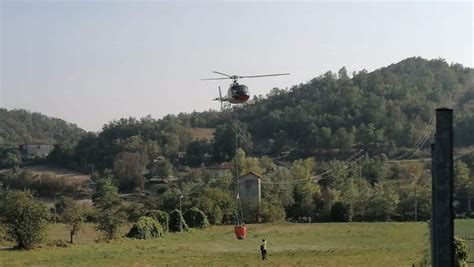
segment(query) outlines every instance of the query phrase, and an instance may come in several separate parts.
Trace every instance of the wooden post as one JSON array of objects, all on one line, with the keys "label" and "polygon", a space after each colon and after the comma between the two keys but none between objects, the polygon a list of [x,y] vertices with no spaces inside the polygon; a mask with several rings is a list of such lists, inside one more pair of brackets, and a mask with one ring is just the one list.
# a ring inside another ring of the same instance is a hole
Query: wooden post
[{"label": "wooden post", "polygon": [[433,175],[432,194],[432,233],[433,237],[432,244],[432,265],[435,267],[450,267],[454,266],[454,247],[453,236],[454,232],[453,221],[453,209],[452,205],[453,201],[453,110],[445,108],[436,109],[436,133],[435,138]]}]

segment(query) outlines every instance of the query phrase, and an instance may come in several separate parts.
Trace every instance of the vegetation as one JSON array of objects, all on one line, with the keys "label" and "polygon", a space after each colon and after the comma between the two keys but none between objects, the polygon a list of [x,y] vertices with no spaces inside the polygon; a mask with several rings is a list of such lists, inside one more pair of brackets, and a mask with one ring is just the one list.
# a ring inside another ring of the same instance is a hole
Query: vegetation
[{"label": "vegetation", "polygon": [[154,219],[158,222],[159,222],[162,227],[164,232],[168,232],[169,231],[169,227],[170,217],[166,212],[158,210],[150,210],[145,213],[145,215]]},{"label": "vegetation", "polygon": [[7,168],[14,168],[19,166],[22,161],[19,151],[17,148],[11,146],[3,145],[2,146],[0,142],[0,169]]},{"label": "vegetation", "polygon": [[121,212],[120,208],[121,200],[118,194],[118,188],[114,185],[110,179],[106,178],[98,182],[96,192],[92,197],[94,205],[100,212],[98,216],[97,223],[97,229],[104,232],[108,239],[112,239],[116,237],[116,235],[124,221],[125,215]]},{"label": "vegetation", "polygon": [[16,169],[9,173],[0,174],[0,181],[3,185],[4,188],[8,188],[22,190],[27,188],[39,196],[44,197],[53,197],[58,194],[72,194],[79,191],[81,186],[80,182],[69,179],[65,176],[61,176],[57,177],[54,173],[48,172],[39,172],[39,173],[26,170],[26,171]]},{"label": "vegetation", "polygon": [[177,210],[173,210],[170,214],[169,229],[171,232],[177,232],[188,231],[189,229],[189,227],[183,217],[181,211]]},{"label": "vegetation", "polygon": [[456,237],[454,239],[455,259],[455,266],[458,267],[462,267],[467,266],[468,253],[467,248],[465,242],[466,241],[460,238]]},{"label": "vegetation", "polygon": [[0,129],[0,146],[3,144],[14,146],[26,143],[43,143],[54,144],[58,143],[73,144],[79,140],[85,132],[77,126],[60,119],[50,117],[34,112],[34,113],[21,109],[9,110],[0,107],[0,125],[3,125]]},{"label": "vegetation", "polygon": [[[431,124],[435,107],[453,105],[458,111],[455,126],[457,146],[474,145],[471,135],[472,129],[474,90],[470,81],[473,70],[457,64],[448,65],[443,59],[429,60],[418,58],[409,58],[400,62],[369,73],[365,70],[353,73],[351,78],[344,67],[336,74],[329,72],[306,83],[287,89],[274,89],[265,97],[258,96],[250,108],[237,108],[228,112],[208,112],[172,115],[156,120],[149,116],[139,119],[132,118],[122,119],[108,123],[99,134],[87,133],[73,149],[71,160],[87,168],[93,164],[97,170],[114,169],[114,161],[123,161],[125,157],[134,163],[128,169],[137,171],[137,175],[130,175],[131,183],[118,183],[121,189],[126,185],[131,189],[142,186],[139,169],[149,170],[150,177],[170,175],[170,165],[158,159],[163,158],[175,166],[186,165],[197,167],[201,165],[231,160],[235,155],[235,143],[250,155],[262,155],[281,156],[289,153],[292,159],[311,157],[321,158],[344,157],[358,149],[363,149],[372,157],[384,154],[390,157],[410,157],[417,151],[409,149]],[[213,139],[193,140],[192,127],[203,127],[214,128]],[[158,172],[155,166],[166,164]],[[113,172],[124,173],[124,169],[118,169]]]},{"label": "vegetation", "polygon": [[65,223],[70,233],[70,243],[73,244],[74,242],[74,238],[78,233],[84,221],[84,212],[80,206],[76,203],[75,203],[73,199],[69,197],[62,197],[56,205],[55,204],[56,211],[60,216],[62,222]]},{"label": "vegetation", "polygon": [[28,192],[10,190],[0,195],[0,215],[4,220],[7,236],[16,241],[17,248],[22,249],[29,249],[44,240],[46,233],[49,218],[50,214],[48,210],[45,206],[34,199],[32,195]]},{"label": "vegetation", "polygon": [[132,227],[126,236],[129,238],[140,239],[150,239],[159,238],[163,236],[163,229],[159,222],[157,222],[154,218],[150,217],[142,216],[137,221]]},{"label": "vegetation", "polygon": [[[266,224],[248,225],[248,234],[245,240],[236,240],[232,226],[218,226],[200,231],[193,231],[176,234],[171,233],[164,238],[137,241],[124,239],[111,241],[110,243],[98,243],[93,240],[98,237],[93,227],[86,225],[84,233],[78,238],[77,245],[62,249],[43,248],[39,250],[16,253],[6,250],[0,250],[0,262],[8,266],[104,266],[131,265],[210,266],[331,266],[366,266],[368,262],[378,266],[409,266],[422,260],[429,246],[428,227],[426,223],[355,223],[293,224],[285,223],[283,224]],[[50,229],[51,241],[69,237],[63,225],[58,225]],[[262,238],[268,239],[268,262],[262,262],[259,257],[259,244]]]},{"label": "vegetation", "polygon": [[194,228],[204,229],[210,226],[210,224],[207,217],[204,212],[195,207],[194,207],[190,209],[189,209],[184,212],[183,217],[186,223],[189,227]]}]

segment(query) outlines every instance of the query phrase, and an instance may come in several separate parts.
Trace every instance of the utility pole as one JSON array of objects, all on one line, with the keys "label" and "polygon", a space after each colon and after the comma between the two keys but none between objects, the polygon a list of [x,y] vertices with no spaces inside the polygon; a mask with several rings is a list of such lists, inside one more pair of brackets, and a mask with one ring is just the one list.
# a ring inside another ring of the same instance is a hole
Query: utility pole
[{"label": "utility pole", "polygon": [[436,129],[434,150],[432,146],[433,171],[432,176],[432,219],[431,223],[432,229],[432,266],[437,267],[450,267],[454,266],[454,244],[453,240],[454,228],[453,219],[454,215],[452,206],[453,202],[453,110],[445,108],[436,109]]}]

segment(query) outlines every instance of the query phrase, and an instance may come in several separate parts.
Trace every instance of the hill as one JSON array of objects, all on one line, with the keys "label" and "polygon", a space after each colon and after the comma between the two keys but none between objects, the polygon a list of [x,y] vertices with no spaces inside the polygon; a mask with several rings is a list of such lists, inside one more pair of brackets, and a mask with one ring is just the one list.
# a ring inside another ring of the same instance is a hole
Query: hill
[{"label": "hill", "polygon": [[430,134],[430,126],[433,122],[435,108],[445,106],[456,108],[456,146],[474,146],[474,136],[470,133],[474,131],[474,70],[458,64],[449,64],[443,59],[428,60],[418,57],[414,57],[371,72],[364,71],[354,72],[351,78],[344,67],[337,73],[328,72],[306,83],[294,86],[288,90],[275,88],[265,97],[259,96],[254,98],[255,104],[216,115],[209,112],[189,114],[185,119],[185,123],[189,123],[194,127],[216,127],[220,124],[231,123],[236,114],[242,124],[242,131],[247,131],[251,137],[252,149],[253,153],[278,155],[285,151],[294,151],[297,156],[329,154],[340,151],[349,151],[361,148],[373,154],[384,153],[388,155],[395,154],[404,148],[411,147],[423,135]]},{"label": "hill", "polygon": [[[249,155],[279,157],[289,154],[291,159],[316,157],[320,160],[346,157],[351,154],[362,149],[371,156],[384,154],[391,158],[416,156],[418,149],[428,148],[430,137],[433,133],[434,111],[437,107],[447,106],[455,108],[455,144],[459,147],[474,146],[474,86],[473,82],[474,70],[458,64],[449,64],[443,59],[428,60],[416,56],[370,72],[363,70],[349,75],[344,67],[336,73],[328,72],[305,83],[286,89],[273,88],[266,96],[255,96],[253,104],[234,108],[228,111],[209,111],[168,115],[161,119],[155,119],[150,116],[142,118],[124,118],[105,124],[101,133],[84,135],[77,146],[65,154],[82,165],[93,164],[98,169],[111,168],[115,157],[121,152],[140,153],[144,164],[151,168],[152,159],[163,156],[175,164],[194,166],[230,160],[235,154],[235,138],[238,137],[237,144]],[[74,125],[38,114],[19,110],[9,111],[1,110],[0,122],[5,121],[6,128],[0,131],[0,136],[9,142],[20,142],[40,140],[72,142],[81,136],[82,131]]]},{"label": "hill", "polygon": [[57,118],[50,117],[36,112],[31,112],[21,109],[9,110],[0,108],[0,144],[3,144],[15,146],[25,143],[47,143],[49,144],[64,143],[72,144],[77,142],[86,132],[76,125]]}]

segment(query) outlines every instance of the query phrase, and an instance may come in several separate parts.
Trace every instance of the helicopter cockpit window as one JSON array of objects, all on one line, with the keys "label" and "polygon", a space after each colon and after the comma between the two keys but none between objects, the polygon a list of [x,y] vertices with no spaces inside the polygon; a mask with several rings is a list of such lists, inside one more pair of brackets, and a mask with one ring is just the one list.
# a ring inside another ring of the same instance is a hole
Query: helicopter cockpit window
[{"label": "helicopter cockpit window", "polygon": [[241,93],[248,94],[248,87],[244,85],[241,85],[240,87]]}]

